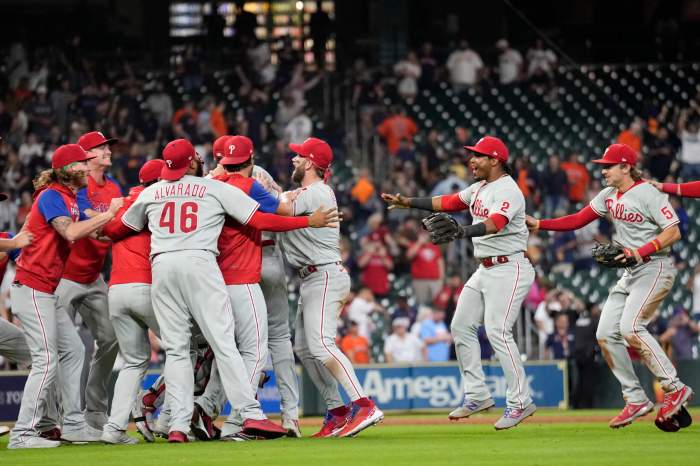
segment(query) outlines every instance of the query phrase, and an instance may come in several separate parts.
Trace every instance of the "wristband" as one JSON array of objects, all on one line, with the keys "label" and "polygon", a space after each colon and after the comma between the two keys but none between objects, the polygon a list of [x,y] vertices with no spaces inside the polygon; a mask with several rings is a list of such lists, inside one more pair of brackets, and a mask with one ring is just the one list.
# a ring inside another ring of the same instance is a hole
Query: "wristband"
[{"label": "wristband", "polygon": [[475,224],[462,226],[461,227],[462,232],[461,237],[465,238],[467,237],[471,237],[484,236],[486,233],[486,226],[484,222],[480,222]]},{"label": "wristband", "polygon": [[433,210],[432,203],[432,197],[416,197],[414,198],[408,198],[408,200],[410,207],[418,209],[431,211]]},{"label": "wristband", "polygon": [[637,249],[637,251],[642,258],[645,258],[656,252],[660,250],[661,248],[660,242],[656,239],[644,245]]}]

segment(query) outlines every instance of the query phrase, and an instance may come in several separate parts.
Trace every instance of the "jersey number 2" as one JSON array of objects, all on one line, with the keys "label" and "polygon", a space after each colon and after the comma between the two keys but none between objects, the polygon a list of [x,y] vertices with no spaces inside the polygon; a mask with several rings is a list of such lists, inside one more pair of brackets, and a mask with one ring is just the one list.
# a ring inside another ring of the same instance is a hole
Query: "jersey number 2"
[{"label": "jersey number 2", "polygon": [[[179,225],[180,232],[188,233],[197,229],[197,220],[198,204],[193,202],[185,202],[180,206]],[[175,225],[176,221],[175,216],[175,202],[166,202],[163,207],[159,225],[162,228],[167,228],[169,233],[175,233]]]}]

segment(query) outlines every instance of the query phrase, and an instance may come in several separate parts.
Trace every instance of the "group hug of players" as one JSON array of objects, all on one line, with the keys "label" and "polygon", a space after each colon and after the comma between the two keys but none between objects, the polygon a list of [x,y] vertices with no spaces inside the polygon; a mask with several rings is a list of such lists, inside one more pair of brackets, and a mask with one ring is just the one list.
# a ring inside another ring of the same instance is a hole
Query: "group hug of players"
[{"label": "group hug of players", "polygon": [[[294,350],[329,408],[321,429],[314,437],[350,437],[383,420],[383,413],[365,393],[348,358],[335,346],[338,316],[351,285],[340,258],[337,204],[332,190],[326,183],[334,154],[326,142],[313,138],[289,146],[294,153],[292,179],[302,187],[284,193],[265,171],[255,166],[252,142],[243,136],[221,137],[212,146],[219,166],[203,178],[203,162],[188,140],[170,141],[160,159],[148,161],[139,172],[139,184],[123,199],[118,184],[104,173],[111,165],[110,139],[96,131],[54,151],[51,168],[35,178],[34,204],[20,234],[0,239],[0,248],[16,260],[17,274],[11,288],[12,311],[22,323],[21,331],[7,322],[0,324],[0,352],[11,360],[31,365],[17,421],[10,433],[8,448],[51,448],[66,442],[137,443],[126,432],[130,416],[147,442],[159,434],[178,444],[195,438],[237,441],[299,436],[298,395],[289,328],[284,257],[301,279]],[[477,329],[483,324],[507,379],[506,408],[495,429],[511,429],[536,411],[512,331],[521,304],[535,277],[525,254],[528,230],[573,230],[604,216],[612,221],[629,266],[604,305],[597,335],[605,358],[621,384],[626,406],[609,424],[621,428],[654,409],[633,370],[626,346],[635,347],[666,393],[657,417],[657,427],[674,431],[691,423],[685,406],[694,392],[679,380],[674,367],[646,327],[672,287],[676,273],[667,252],[680,237],[677,217],[664,193],[700,198],[700,183],[662,184],[642,180],[636,166],[636,153],[626,145],[612,144],[598,162],[608,186],[577,214],[541,221],[525,215],[525,200],[507,170],[508,150],[501,140],[488,135],[465,150],[476,182],[458,194],[428,198],[381,194],[389,208],[411,208],[448,212],[470,210],[472,225],[454,225],[450,239],[471,237],[480,266],[464,286],[451,327],[464,384],[464,402],[448,416],[455,421],[494,406],[479,359]],[[282,426],[267,420],[254,393],[263,381],[268,348],[281,392]],[[166,356],[164,375],[145,393],[139,389],[150,359],[149,329],[160,337]],[[78,315],[96,340],[87,383],[80,385],[85,350],[75,328]],[[108,411],[108,381],[119,350],[124,358]],[[110,246],[113,262],[109,288],[99,274]],[[228,400],[233,411],[220,430],[212,423]],[[337,386],[342,385],[351,402],[344,403]],[[154,424],[149,417],[159,406],[162,412]],[[445,231],[431,231],[435,240]]]}]

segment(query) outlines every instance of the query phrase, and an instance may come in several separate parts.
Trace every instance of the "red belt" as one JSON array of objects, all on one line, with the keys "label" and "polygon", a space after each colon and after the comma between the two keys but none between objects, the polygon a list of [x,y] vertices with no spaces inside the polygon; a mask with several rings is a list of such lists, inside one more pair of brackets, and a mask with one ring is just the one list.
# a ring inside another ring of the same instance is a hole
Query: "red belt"
[{"label": "red belt", "polygon": [[275,244],[275,240],[263,240],[261,243],[261,247],[272,246],[276,245]]},{"label": "red belt", "polygon": [[486,268],[489,268],[497,264],[503,264],[509,262],[508,256],[504,256],[488,257],[480,260],[481,264]]}]

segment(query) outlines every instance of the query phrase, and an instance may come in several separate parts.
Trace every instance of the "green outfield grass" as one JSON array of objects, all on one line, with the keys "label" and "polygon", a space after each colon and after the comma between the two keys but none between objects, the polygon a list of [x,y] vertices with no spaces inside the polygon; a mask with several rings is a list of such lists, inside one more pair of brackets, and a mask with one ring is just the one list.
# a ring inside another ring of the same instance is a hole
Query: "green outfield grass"
[{"label": "green outfield grass", "polygon": [[[611,430],[605,422],[555,423],[538,423],[536,417],[514,429],[497,433],[490,424],[455,423],[440,425],[380,425],[370,429],[353,439],[285,439],[270,441],[236,443],[202,442],[183,445],[170,445],[161,440],[154,444],[140,444],[136,446],[110,446],[102,445],[68,446],[47,450],[7,450],[0,452],[0,465],[58,466],[245,465],[300,465],[359,466],[367,464],[394,465],[579,465],[636,465],[697,464],[700,451],[700,427],[694,425],[675,434],[660,432],[651,422],[643,421],[619,430]],[[403,422],[427,422],[434,416],[392,416]],[[611,411],[588,411],[580,413],[565,412],[562,416],[584,416],[609,415]],[[306,426],[305,433],[313,433],[313,427]],[[4,436],[1,449],[5,449],[7,440]],[[548,410],[549,417],[559,414]]]}]

